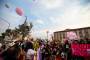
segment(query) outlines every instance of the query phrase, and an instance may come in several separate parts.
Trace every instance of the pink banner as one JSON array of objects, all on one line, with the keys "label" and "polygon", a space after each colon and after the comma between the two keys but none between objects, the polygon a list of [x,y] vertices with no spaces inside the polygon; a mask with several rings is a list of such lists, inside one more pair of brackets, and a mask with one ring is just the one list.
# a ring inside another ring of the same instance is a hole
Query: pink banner
[{"label": "pink banner", "polygon": [[88,57],[90,56],[90,44],[72,44],[71,46],[72,50],[72,54],[75,55],[79,56]]}]

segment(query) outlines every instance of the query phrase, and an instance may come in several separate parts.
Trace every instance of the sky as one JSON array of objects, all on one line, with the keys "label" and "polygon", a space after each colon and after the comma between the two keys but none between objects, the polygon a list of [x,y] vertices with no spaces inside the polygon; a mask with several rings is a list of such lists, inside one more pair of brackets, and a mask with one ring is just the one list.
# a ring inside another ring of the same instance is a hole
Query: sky
[{"label": "sky", "polygon": [[[48,35],[49,33],[49,35],[53,35],[51,34],[56,31],[61,31],[67,29],[81,28],[84,27],[90,27],[90,16],[89,18],[90,14],[90,0],[0,0],[0,30],[1,32],[5,30],[9,26],[8,23],[10,23],[10,28],[14,29],[16,27],[20,24],[21,24],[25,21],[25,17],[23,16],[28,16],[27,17],[28,22],[32,22],[33,23],[32,34],[34,37],[47,38],[47,34],[47,33],[45,32],[49,31]],[[18,7],[19,7],[23,9],[24,13],[24,15],[22,16],[20,16],[16,13],[15,9]],[[5,5],[6,3],[9,7],[10,8],[6,8]],[[6,21],[8,22],[5,22]]]}]

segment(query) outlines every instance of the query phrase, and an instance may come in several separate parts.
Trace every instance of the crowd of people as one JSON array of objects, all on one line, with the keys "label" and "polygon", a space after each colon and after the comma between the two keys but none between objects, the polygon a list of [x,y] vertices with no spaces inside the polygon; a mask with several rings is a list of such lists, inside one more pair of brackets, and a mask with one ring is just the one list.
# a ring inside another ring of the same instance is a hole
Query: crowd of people
[{"label": "crowd of people", "polygon": [[[33,39],[29,40],[24,40],[26,41],[23,40],[15,41],[13,45],[7,47],[6,45],[0,44],[0,60],[84,60],[84,58],[79,56],[80,57],[76,56],[73,56],[72,54],[71,45],[68,41],[67,39],[64,43],[60,43],[59,41],[54,41],[54,40],[50,42],[48,40],[47,42],[40,40],[33,41]],[[71,42],[74,43],[83,43],[80,41],[74,40],[76,41]]]}]

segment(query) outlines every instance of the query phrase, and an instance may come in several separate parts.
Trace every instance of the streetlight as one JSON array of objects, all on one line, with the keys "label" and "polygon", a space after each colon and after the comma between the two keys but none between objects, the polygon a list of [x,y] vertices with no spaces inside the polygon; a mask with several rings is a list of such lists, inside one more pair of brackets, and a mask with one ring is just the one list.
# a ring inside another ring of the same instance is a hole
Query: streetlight
[{"label": "streetlight", "polygon": [[10,23],[6,20],[5,19],[0,17],[1,19],[7,23],[8,23],[9,27],[8,25],[8,30],[10,26]]},{"label": "streetlight", "polygon": [[[6,20],[4,18],[0,17],[1,19],[7,23],[8,23],[9,27],[8,25],[8,30],[10,26],[10,23]],[[10,8],[8,4],[5,4],[6,9],[7,8]]]}]

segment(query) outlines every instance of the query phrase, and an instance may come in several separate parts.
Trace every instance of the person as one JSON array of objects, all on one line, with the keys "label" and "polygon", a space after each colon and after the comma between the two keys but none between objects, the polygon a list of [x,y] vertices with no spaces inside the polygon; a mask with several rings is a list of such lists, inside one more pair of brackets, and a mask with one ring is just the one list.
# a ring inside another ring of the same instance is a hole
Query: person
[{"label": "person", "polygon": [[85,43],[83,39],[80,39],[79,43],[82,44],[84,44]]},{"label": "person", "polygon": [[58,44],[57,47],[56,58],[55,60],[61,60],[61,55],[60,57],[61,52],[60,47]]},{"label": "person", "polygon": [[23,46],[20,46],[20,50],[18,54],[18,60],[25,60],[25,52],[23,48],[21,47]]},{"label": "person", "polygon": [[42,50],[42,46],[41,48],[42,44],[43,43],[39,42],[39,47],[37,51],[37,60],[41,60],[44,59],[43,57]]},{"label": "person", "polygon": [[66,57],[67,60],[71,60],[72,56],[71,50],[71,46],[68,40],[66,40],[66,43],[65,41],[63,48],[64,46],[64,50]]},{"label": "person", "polygon": [[5,60],[18,60],[18,54],[20,50],[19,51],[19,47],[16,43],[15,45],[11,46],[6,50],[2,53],[2,55],[4,59]]},{"label": "person", "polygon": [[0,45],[0,60],[3,60],[2,54],[1,56],[3,50],[5,50],[1,47],[3,46],[1,42]]},{"label": "person", "polygon": [[89,43],[90,45],[90,39],[89,38],[85,38],[85,39],[88,45]]},{"label": "person", "polygon": [[37,52],[32,49],[28,49],[26,57],[26,60],[34,60],[34,54]]},{"label": "person", "polygon": [[45,60],[50,60],[51,52],[50,48],[48,44],[46,44],[45,51]]},{"label": "person", "polygon": [[26,60],[33,60],[34,59],[34,55],[36,51],[34,51],[33,44],[32,42],[28,40],[25,44],[24,51],[25,49],[26,55]]},{"label": "person", "polygon": [[65,60],[65,54],[62,50],[61,55],[61,60]]},{"label": "person", "polygon": [[27,41],[25,44],[24,51],[27,52],[29,48],[30,49],[35,49],[33,47],[33,43],[31,41]]}]

